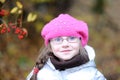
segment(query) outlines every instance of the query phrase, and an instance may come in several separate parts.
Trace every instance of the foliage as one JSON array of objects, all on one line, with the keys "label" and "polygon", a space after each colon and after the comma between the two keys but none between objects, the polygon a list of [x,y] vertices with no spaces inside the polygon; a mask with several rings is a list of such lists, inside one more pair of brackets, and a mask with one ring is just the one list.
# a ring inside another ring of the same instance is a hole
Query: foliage
[{"label": "foliage", "polygon": [[105,0],[95,0],[95,3],[92,10],[93,10],[94,13],[99,14],[103,14],[104,12],[105,4]]}]

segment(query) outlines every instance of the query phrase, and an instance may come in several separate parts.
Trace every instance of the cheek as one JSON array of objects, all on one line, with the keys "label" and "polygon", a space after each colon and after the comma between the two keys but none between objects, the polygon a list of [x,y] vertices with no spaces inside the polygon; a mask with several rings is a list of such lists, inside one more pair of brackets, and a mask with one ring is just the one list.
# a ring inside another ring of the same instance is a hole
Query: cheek
[{"label": "cheek", "polygon": [[54,53],[59,51],[59,48],[55,46],[51,46],[52,52],[54,52]]},{"label": "cheek", "polygon": [[74,51],[78,53],[80,48],[80,46],[81,45],[77,44],[73,46],[73,49],[76,50]]},{"label": "cheek", "polygon": [[60,50],[58,48],[54,48],[53,50],[54,52],[58,52]]},{"label": "cheek", "polygon": [[75,49],[79,49],[80,48],[80,44],[78,43],[79,44],[74,44],[73,47]]}]

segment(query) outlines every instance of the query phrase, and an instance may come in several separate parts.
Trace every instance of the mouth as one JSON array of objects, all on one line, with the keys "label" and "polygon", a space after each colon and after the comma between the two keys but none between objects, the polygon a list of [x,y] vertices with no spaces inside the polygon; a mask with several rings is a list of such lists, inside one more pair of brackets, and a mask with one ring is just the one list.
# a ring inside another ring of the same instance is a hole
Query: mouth
[{"label": "mouth", "polygon": [[70,52],[72,50],[63,50],[60,52]]}]

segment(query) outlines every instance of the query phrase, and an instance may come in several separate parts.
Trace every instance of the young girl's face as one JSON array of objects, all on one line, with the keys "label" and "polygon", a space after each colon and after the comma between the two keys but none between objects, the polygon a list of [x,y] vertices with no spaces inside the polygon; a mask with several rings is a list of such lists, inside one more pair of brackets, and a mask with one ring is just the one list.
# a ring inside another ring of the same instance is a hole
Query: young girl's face
[{"label": "young girl's face", "polygon": [[76,37],[70,37],[72,36],[68,37],[57,37],[50,40],[50,43],[51,49],[54,55],[60,59],[61,60],[68,60],[72,58],[76,55],[79,54],[79,49],[81,44],[80,43],[80,39]]}]

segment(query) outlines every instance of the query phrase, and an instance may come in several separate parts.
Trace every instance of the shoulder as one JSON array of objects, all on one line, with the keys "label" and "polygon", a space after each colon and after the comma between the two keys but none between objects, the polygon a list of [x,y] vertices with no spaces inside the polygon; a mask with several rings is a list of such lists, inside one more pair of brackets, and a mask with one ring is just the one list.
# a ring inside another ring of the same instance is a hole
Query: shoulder
[{"label": "shoulder", "polygon": [[90,60],[94,60],[95,56],[95,52],[94,48],[88,45],[87,45],[84,47],[88,54]]},{"label": "shoulder", "polygon": [[58,77],[55,76],[57,72],[57,71],[52,64],[48,58],[48,61],[47,62],[42,69],[38,72],[37,79],[40,80],[57,80]]},{"label": "shoulder", "polygon": [[[67,79],[70,80],[76,79],[77,80],[83,79],[84,80],[106,80],[102,73],[99,71],[98,70],[96,67],[91,67],[93,66],[89,67],[85,67],[81,69],[80,68],[76,70],[78,71],[75,70],[73,71],[71,70],[67,71],[68,73],[66,76]],[[77,77],[78,76],[80,77]]]},{"label": "shoulder", "polygon": [[95,77],[94,75],[94,80],[107,80],[104,76],[100,71],[96,70]]},{"label": "shoulder", "polygon": [[[42,69],[40,69],[37,75],[37,79],[40,80],[44,79],[45,77],[47,80],[51,80],[50,76],[51,77],[54,77],[54,73],[55,69],[53,65],[52,64],[49,59],[48,60],[45,65],[44,65]],[[30,80],[30,78],[31,78],[33,74],[33,71],[34,67],[27,77],[26,80]],[[46,76],[47,74],[47,78]]]}]

